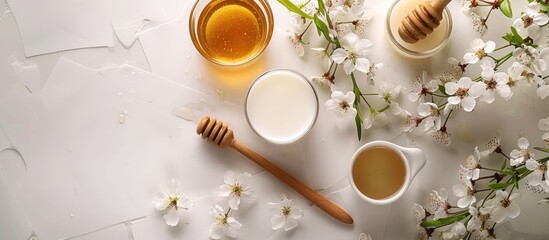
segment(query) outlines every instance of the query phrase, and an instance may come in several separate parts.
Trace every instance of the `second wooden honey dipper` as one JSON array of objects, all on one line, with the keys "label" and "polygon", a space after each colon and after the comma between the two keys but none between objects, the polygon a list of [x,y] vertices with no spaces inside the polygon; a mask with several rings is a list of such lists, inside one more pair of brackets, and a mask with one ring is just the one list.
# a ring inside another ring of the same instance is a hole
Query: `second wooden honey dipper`
[{"label": "second wooden honey dipper", "polygon": [[202,135],[202,138],[221,147],[231,147],[259,165],[290,187],[324,211],[333,217],[346,224],[352,224],[354,219],[343,209],[297,179],[290,175],[280,168],[234,139],[233,131],[229,129],[227,125],[213,118],[206,116],[199,123],[196,130],[197,134]]},{"label": "second wooden honey dipper", "polygon": [[405,42],[410,43],[415,43],[424,38],[431,33],[438,27],[443,17],[442,13],[446,5],[452,0],[437,0],[429,1],[429,0],[417,6],[403,19],[401,24],[398,30],[399,35]]}]

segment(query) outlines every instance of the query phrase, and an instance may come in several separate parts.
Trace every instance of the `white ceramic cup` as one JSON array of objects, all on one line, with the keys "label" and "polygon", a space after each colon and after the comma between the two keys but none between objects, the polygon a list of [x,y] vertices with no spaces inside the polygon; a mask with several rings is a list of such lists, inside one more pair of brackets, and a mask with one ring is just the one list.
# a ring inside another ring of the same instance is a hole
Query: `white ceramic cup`
[{"label": "white ceramic cup", "polygon": [[[426,162],[426,159],[423,151],[417,148],[406,148],[387,141],[373,141],[364,145],[357,150],[353,156],[350,166],[349,175],[350,184],[357,195],[367,202],[378,205],[384,205],[389,204],[399,199],[407,189],[413,179],[424,166]],[[392,150],[398,154],[403,162],[406,171],[405,180],[404,182],[397,192],[386,198],[382,199],[373,199],[363,194],[357,187],[354,181],[353,174],[353,169],[356,160],[361,153],[368,149],[372,148],[375,147],[383,147]]]}]

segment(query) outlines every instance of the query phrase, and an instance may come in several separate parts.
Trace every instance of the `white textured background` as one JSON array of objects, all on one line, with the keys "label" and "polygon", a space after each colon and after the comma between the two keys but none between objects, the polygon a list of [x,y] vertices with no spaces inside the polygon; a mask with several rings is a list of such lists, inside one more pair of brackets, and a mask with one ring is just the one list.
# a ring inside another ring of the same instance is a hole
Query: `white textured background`
[{"label": "white textured background", "polygon": [[[312,54],[297,57],[283,32],[289,27],[288,12],[275,1],[270,1],[275,15],[276,28],[270,45],[258,61],[239,69],[221,69],[207,62],[195,51],[188,35],[187,22],[191,1],[107,0],[85,1],[0,0],[0,161],[0,240],[35,239],[208,239],[208,228],[212,220],[207,209],[220,201],[214,197],[214,190],[223,183],[223,173],[228,169],[251,172],[258,199],[252,204],[246,204],[233,216],[243,224],[238,239],[357,239],[360,232],[370,233],[376,239],[415,239],[415,232],[411,217],[412,202],[423,203],[431,189],[446,188],[457,182],[459,165],[476,145],[482,145],[502,129],[504,138],[503,147],[508,152],[515,148],[518,136],[528,136],[532,145],[541,144],[540,133],[536,127],[538,119],[549,117],[549,102],[539,100],[529,92],[519,92],[507,103],[500,99],[493,105],[479,105],[473,114],[456,114],[449,127],[453,135],[453,144],[446,148],[419,134],[409,136],[401,135],[401,121],[394,117],[390,126],[365,131],[362,142],[357,142],[353,123],[339,122],[322,107],[330,93],[318,88],[321,105],[319,118],[313,130],[300,142],[286,146],[274,146],[261,140],[247,126],[242,107],[248,84],[261,73],[272,68],[290,68],[309,76],[321,74],[321,67]],[[425,151],[428,162],[401,200],[389,206],[375,206],[362,202],[348,186],[347,175],[350,158],[357,148],[366,142],[377,139],[394,141],[402,145],[419,147]],[[249,161],[230,149],[220,149],[204,142],[194,133],[195,123],[175,117],[172,111],[183,106],[192,108],[197,119],[208,113],[228,123],[239,140],[315,188],[331,187],[322,192],[349,211],[356,221],[354,225],[340,224],[300,197]],[[461,13],[459,1],[450,3],[454,26],[449,46],[431,59],[412,61],[396,55],[387,43],[384,33],[385,13],[391,3],[383,0],[366,0],[366,5],[376,13],[367,33],[374,45],[369,59],[386,64],[378,79],[398,82],[409,89],[413,78],[426,69],[434,75],[447,68],[446,57],[461,57],[472,39],[478,37],[471,27],[471,20]],[[182,181],[182,189],[196,205],[175,228],[167,226],[151,203],[152,197],[164,188],[170,177]],[[546,235],[549,209],[535,205],[536,196],[524,191],[522,215],[500,229]],[[271,231],[268,202],[278,201],[281,192],[286,194],[306,212],[299,227],[289,232]],[[493,24],[485,37],[503,43],[498,33],[508,30],[506,24]],[[407,110],[414,112],[415,104],[401,101]],[[490,19],[491,23],[511,21],[499,16]],[[346,81],[339,81],[338,87],[351,89]],[[126,116],[123,124],[118,123],[120,114]],[[224,101],[219,96],[218,91],[224,91]]]}]

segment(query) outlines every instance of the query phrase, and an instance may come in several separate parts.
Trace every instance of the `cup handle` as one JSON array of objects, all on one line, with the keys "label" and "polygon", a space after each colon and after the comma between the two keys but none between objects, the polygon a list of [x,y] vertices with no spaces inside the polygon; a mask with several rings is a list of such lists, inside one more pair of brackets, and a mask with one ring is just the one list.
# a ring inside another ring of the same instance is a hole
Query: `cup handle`
[{"label": "cup handle", "polygon": [[401,149],[404,154],[408,159],[408,160],[410,167],[411,175],[411,179],[409,180],[412,180],[425,165],[426,163],[426,158],[423,151],[421,149],[415,148],[411,148],[401,147]]}]

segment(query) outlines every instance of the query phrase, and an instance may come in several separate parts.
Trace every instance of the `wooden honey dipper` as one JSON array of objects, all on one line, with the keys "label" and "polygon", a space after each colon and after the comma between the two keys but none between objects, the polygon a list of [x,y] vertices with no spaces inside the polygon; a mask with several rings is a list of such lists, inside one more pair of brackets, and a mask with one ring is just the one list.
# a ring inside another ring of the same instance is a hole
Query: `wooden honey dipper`
[{"label": "wooden honey dipper", "polygon": [[316,205],[321,209],[333,217],[342,222],[348,224],[352,224],[354,219],[343,209],[297,179],[290,175],[280,168],[258,154],[248,148],[234,138],[233,131],[228,128],[227,124],[223,124],[222,122],[208,116],[205,116],[199,123],[196,130],[197,134],[202,136],[202,138],[221,147],[226,147],[228,146],[233,148],[262,167],[301,195]]},{"label": "wooden honey dipper", "polygon": [[425,38],[429,34],[433,32],[435,28],[439,27],[440,22],[443,18],[442,12],[446,6],[451,0],[432,0],[435,2],[431,3],[429,0],[415,7],[402,21],[400,26],[398,30],[399,35],[405,42],[410,43],[415,43],[420,40]]}]

